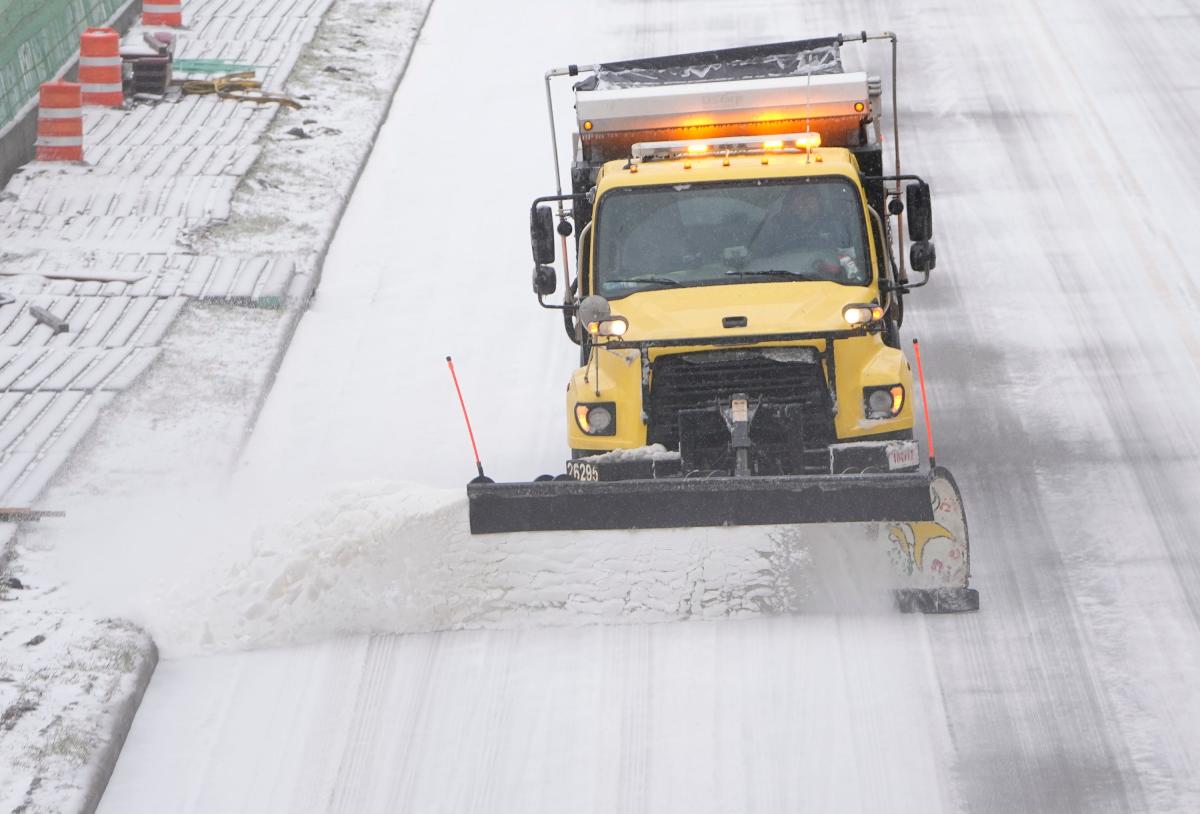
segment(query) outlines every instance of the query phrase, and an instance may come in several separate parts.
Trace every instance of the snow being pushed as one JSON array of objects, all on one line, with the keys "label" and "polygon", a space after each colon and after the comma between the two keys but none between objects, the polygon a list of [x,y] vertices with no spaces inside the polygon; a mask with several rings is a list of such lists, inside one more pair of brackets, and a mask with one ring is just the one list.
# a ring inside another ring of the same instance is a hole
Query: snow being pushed
[{"label": "snow being pushed", "polygon": [[471,536],[465,493],[402,483],[376,481],[342,487],[309,512],[258,533],[249,558],[219,577],[218,591],[203,615],[203,630],[172,631],[172,644],[188,644],[178,634],[205,650],[296,643],[353,633],[400,633],[472,628],[658,621],[695,617],[745,616],[784,611],[815,592],[807,574],[818,548],[809,544],[816,529],[756,527],[615,531],[545,532]]}]

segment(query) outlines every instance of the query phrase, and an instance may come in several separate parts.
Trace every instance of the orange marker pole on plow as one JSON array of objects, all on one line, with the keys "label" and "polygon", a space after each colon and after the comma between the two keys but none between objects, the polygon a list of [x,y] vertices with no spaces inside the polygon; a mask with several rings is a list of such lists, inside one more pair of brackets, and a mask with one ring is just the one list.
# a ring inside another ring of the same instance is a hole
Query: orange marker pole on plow
[{"label": "orange marker pole on plow", "polygon": [[477,478],[473,479],[470,483],[493,483],[492,479],[488,478],[484,473],[468,413],[455,370],[451,356],[447,356],[446,359],[465,420],[474,457],[478,472]]},{"label": "orange marker pole on plow", "polygon": [[913,343],[920,386],[928,446],[930,467],[932,469],[935,465],[934,445],[929,414],[924,376],[919,344],[918,340],[914,338]]}]

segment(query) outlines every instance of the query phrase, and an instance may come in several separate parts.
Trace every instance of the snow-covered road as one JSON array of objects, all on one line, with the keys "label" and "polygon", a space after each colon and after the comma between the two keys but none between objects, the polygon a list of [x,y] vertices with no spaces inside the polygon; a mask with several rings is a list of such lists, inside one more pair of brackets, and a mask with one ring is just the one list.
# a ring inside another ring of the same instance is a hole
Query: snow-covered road
[{"label": "snow-covered road", "polygon": [[935,680],[924,659],[912,659],[905,639],[869,620],[811,619],[801,636],[788,620],[481,632],[346,639],[319,646],[161,663],[104,802],[105,811],[297,812],[554,811],[934,811],[951,809],[944,721],[940,721]]},{"label": "snow-covered road", "polygon": [[474,412],[485,461],[498,478],[522,478],[561,464],[561,390],[574,355],[554,315],[540,312],[528,290],[527,204],[552,188],[540,77],[549,66],[865,29],[900,33],[905,167],[932,181],[939,262],[934,284],[910,298],[906,334],[923,340],[940,460],[953,468],[966,497],[981,613],[945,619],[874,615],[349,637],[298,647],[162,662],[104,800],[102,811],[1200,811],[1200,555],[1193,542],[1200,519],[1195,483],[1200,451],[1193,415],[1200,400],[1196,212],[1200,9],[1186,2],[938,3],[742,3],[731,0],[598,0],[585,10],[543,0],[521,5],[436,0],[395,105],[326,264],[324,283],[297,335],[239,473],[239,489],[314,494],[340,482],[381,477],[454,487],[472,472],[442,357],[453,352]]}]

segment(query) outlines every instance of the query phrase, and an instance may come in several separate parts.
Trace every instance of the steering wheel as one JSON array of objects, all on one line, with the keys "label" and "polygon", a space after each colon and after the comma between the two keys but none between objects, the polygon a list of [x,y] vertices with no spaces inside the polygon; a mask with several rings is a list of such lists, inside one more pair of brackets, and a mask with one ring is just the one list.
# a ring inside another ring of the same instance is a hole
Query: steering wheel
[{"label": "steering wheel", "polygon": [[821,278],[833,280],[846,276],[843,268],[841,264],[835,260],[825,257],[813,260],[812,269],[815,274]]}]

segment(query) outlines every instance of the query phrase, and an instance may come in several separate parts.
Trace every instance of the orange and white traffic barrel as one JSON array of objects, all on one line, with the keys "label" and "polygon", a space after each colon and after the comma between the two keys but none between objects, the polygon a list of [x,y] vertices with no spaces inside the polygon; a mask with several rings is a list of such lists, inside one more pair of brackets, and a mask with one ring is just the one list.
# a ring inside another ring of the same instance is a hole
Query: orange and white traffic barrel
[{"label": "orange and white traffic barrel", "polygon": [[143,24],[150,25],[163,25],[177,27],[182,27],[182,5],[181,0],[152,0],[143,3]]},{"label": "orange and white traffic barrel", "polygon": [[117,107],[124,103],[119,35],[115,30],[107,28],[88,28],[81,34],[80,43],[79,81],[82,86],[82,103]]},{"label": "orange and white traffic barrel", "polygon": [[36,149],[37,160],[81,161],[83,157],[82,89],[80,84],[62,81],[47,82],[40,86]]}]

